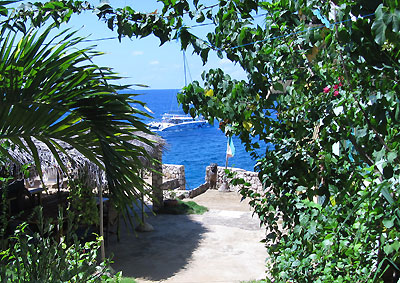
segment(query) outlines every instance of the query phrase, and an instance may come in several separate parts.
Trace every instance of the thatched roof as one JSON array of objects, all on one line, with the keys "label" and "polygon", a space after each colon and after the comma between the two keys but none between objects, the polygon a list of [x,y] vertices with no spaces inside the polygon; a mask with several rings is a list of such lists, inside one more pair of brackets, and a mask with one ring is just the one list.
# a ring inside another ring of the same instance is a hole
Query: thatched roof
[{"label": "thatched roof", "polygon": [[[142,132],[137,132],[136,135],[140,137],[144,138],[153,142],[152,146],[144,142],[137,140],[130,141],[133,145],[143,147],[150,157],[154,159],[158,159],[158,152],[163,150],[166,144],[165,140],[158,135],[156,134],[149,134]],[[144,167],[148,167],[151,166],[151,160],[149,160],[143,156],[141,156],[140,159]]]},{"label": "thatched roof", "polygon": [[[57,151],[63,163],[69,172],[63,172],[69,174],[79,174],[78,171],[84,169],[90,175],[90,179],[97,184],[106,184],[107,182],[104,172],[94,163],[87,159],[84,155],[67,143],[59,140],[55,141],[65,150],[66,154],[58,150]],[[141,147],[145,150],[151,159],[158,159],[158,151],[163,149],[165,142],[159,135],[153,135],[141,132],[137,132],[136,135],[140,138],[131,142],[133,145]],[[37,148],[42,171],[44,175],[48,174],[49,175],[54,174],[55,169],[61,171],[60,167],[57,161],[51,151],[45,143],[33,138],[32,140]],[[29,163],[34,165],[34,159],[32,154],[27,154],[25,151],[17,147],[14,149],[9,151],[10,154],[20,165]],[[144,156],[139,157],[144,168],[152,166],[152,160]],[[151,145],[140,140],[141,137],[152,142]],[[37,176],[38,172],[34,169],[31,173],[31,177]]]}]

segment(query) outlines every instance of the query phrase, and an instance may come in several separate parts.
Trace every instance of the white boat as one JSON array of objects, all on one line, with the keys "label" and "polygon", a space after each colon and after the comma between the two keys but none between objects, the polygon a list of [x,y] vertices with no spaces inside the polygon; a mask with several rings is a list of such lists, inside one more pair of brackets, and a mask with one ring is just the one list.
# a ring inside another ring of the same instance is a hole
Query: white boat
[{"label": "white boat", "polygon": [[211,126],[206,120],[198,118],[194,119],[191,117],[185,115],[169,114],[165,113],[163,116],[161,122],[152,121],[148,125],[151,131],[175,131],[187,129],[193,129],[207,127]]}]

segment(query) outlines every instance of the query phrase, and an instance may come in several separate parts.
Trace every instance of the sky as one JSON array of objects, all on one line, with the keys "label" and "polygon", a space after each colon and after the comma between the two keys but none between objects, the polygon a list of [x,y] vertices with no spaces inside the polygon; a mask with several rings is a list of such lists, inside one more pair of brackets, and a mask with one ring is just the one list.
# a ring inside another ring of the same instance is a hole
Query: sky
[{"label": "sky", "polygon": [[[175,41],[168,42],[161,46],[159,39],[151,35],[145,38],[139,39],[123,38],[121,43],[116,39],[100,41],[86,42],[87,45],[96,45],[96,50],[105,52],[105,54],[95,59],[95,63],[101,66],[111,67],[124,78],[118,83],[123,84],[143,84],[148,86],[153,89],[180,89],[185,86],[185,79],[183,59],[183,53],[180,49],[180,43]],[[215,52],[210,51],[209,56],[209,61],[204,67],[199,56],[193,53],[190,49],[186,53],[188,64],[187,83],[196,80],[201,81],[201,73],[205,70],[213,68],[221,68],[232,77],[236,79],[245,79],[246,75],[240,66],[235,65],[225,58],[221,59],[217,57]],[[66,26],[79,30],[79,35],[86,36],[92,40],[111,37],[116,37],[117,33],[109,30],[105,23],[99,21],[96,15],[88,12],[79,15],[74,15]],[[157,9],[161,11],[162,5],[154,0],[110,0],[111,6],[123,6],[128,5],[137,11],[146,12],[153,12]],[[212,26],[192,28],[192,30],[195,34],[200,34],[202,38],[206,39],[206,35]],[[197,23],[187,22],[186,25],[190,26]]]}]

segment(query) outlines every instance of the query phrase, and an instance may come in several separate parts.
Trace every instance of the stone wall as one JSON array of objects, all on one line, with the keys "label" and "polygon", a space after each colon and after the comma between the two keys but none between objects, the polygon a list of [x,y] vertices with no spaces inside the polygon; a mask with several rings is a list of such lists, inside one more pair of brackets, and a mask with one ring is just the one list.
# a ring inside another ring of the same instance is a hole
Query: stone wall
[{"label": "stone wall", "polygon": [[171,190],[180,189],[181,185],[178,179],[168,179],[166,180],[164,179],[161,187],[163,191],[164,190]]},{"label": "stone wall", "polygon": [[[185,190],[186,186],[186,182],[184,165],[164,164],[162,165],[163,179],[163,190],[175,189],[179,188],[181,190]],[[178,180],[176,181],[170,181],[172,180]]]},{"label": "stone wall", "polygon": [[194,189],[189,191],[189,197],[192,198],[193,198],[203,193],[208,190],[210,186],[209,187],[209,183],[206,182],[206,183],[201,184],[200,186]]},{"label": "stone wall", "polygon": [[[229,170],[237,173],[236,177],[238,178],[242,178],[247,182],[251,184],[251,188],[256,191],[260,193],[262,193],[263,192],[262,185],[258,177],[258,173],[256,172],[252,172],[244,170],[244,169],[228,167]],[[225,167],[218,166],[217,169],[217,175],[218,173],[217,180],[216,189],[220,188],[224,182],[225,171]],[[206,182],[208,182],[207,178],[210,174],[211,167],[207,165],[206,172]],[[242,187],[238,186],[232,186],[228,189],[238,191]]]}]

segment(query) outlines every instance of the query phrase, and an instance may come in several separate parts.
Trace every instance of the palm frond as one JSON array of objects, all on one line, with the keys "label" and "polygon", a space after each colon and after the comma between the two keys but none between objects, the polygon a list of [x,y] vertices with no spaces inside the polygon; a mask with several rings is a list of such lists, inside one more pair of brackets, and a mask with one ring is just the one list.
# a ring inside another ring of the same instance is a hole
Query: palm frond
[{"label": "palm frond", "polygon": [[[110,84],[119,77],[108,68],[101,68],[92,63],[92,58],[101,55],[90,48],[80,49],[75,47],[83,38],[75,37],[74,32],[64,31],[55,36],[50,36],[53,26],[42,32],[31,30],[17,42],[13,31],[0,33],[0,140],[9,140],[32,157],[39,172],[42,164],[39,150],[47,150],[60,165],[63,170],[67,170],[65,162],[68,151],[64,147],[69,147],[94,164],[106,174],[110,191],[118,208],[125,209],[132,204],[132,199],[147,191],[143,190],[144,182],[140,176],[143,158],[153,160],[148,149],[154,147],[154,140],[151,133],[142,121],[143,117],[149,116],[131,105],[143,103],[131,98],[132,95],[117,93],[126,87]],[[37,146],[40,140],[41,146]]]}]

